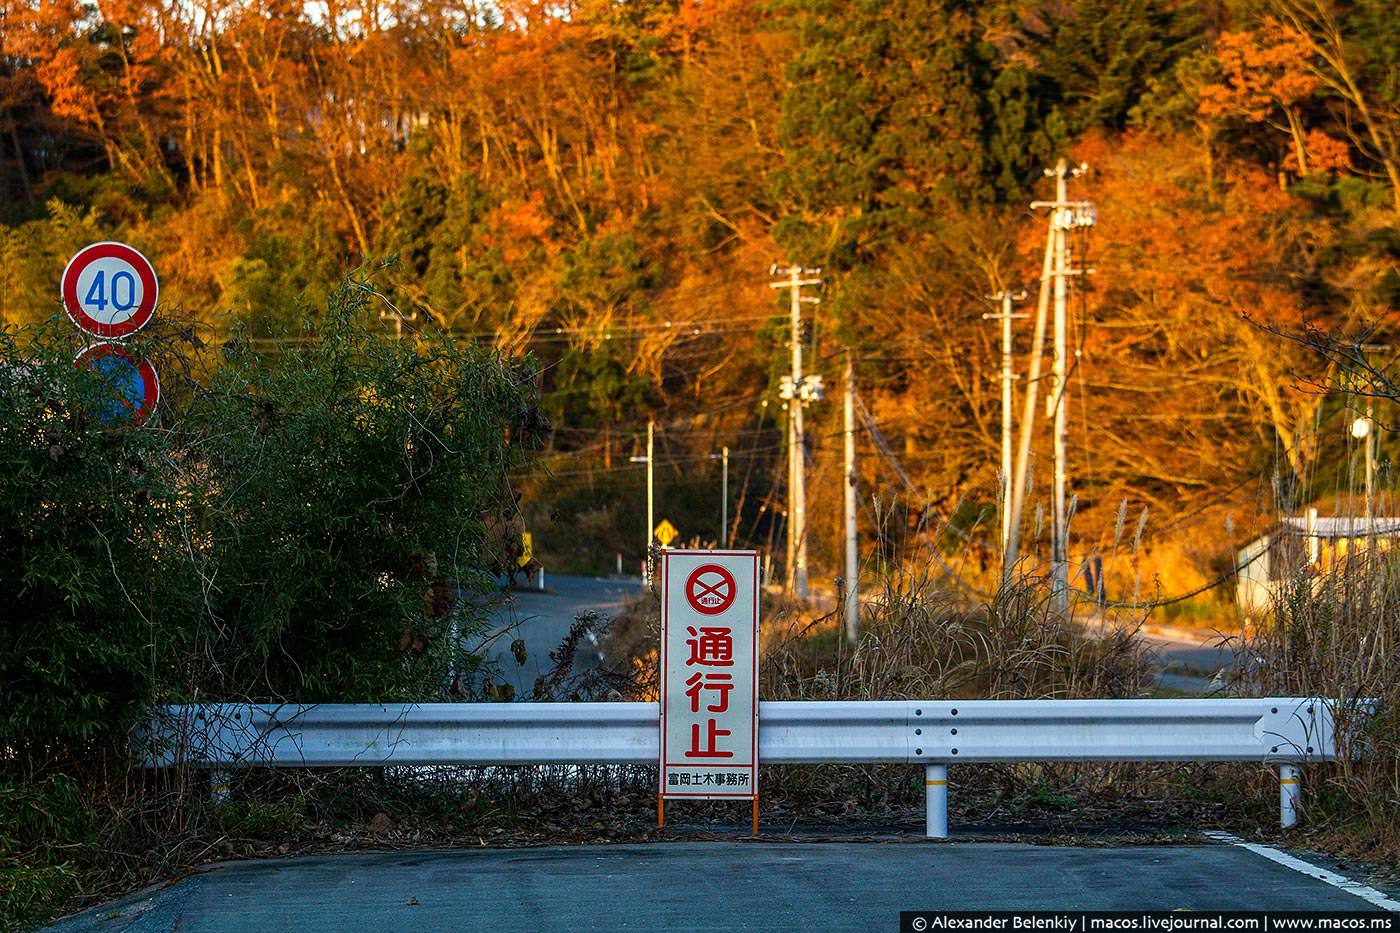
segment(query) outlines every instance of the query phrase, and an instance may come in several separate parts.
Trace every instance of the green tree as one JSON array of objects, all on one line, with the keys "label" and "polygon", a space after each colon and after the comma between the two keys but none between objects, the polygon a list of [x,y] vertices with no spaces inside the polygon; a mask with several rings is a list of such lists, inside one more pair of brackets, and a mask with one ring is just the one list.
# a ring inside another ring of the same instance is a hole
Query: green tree
[{"label": "green tree", "polygon": [[74,366],[78,335],[59,319],[23,332],[0,327],[0,558],[7,568],[0,585],[0,849],[0,927],[43,917],[73,893],[75,876],[130,871],[132,850],[179,823],[166,808],[183,806],[181,795],[141,800],[142,781],[129,781],[129,734],[151,704],[218,699],[321,701],[409,701],[473,695],[478,661],[467,638],[480,620],[482,600],[462,598],[494,583],[498,547],[491,530],[515,509],[505,481],[548,428],[534,401],[535,365],[450,339],[394,340],[383,333],[374,310],[381,300],[367,278],[354,278],[333,292],[323,314],[305,318],[306,342],[270,351],[239,328],[202,386],[180,375],[206,368],[151,335],[132,339],[136,352],[153,356],[165,380],[166,400],[145,425],[115,415],[112,388],[99,369]]},{"label": "green tree", "polygon": [[779,243],[805,262],[846,269],[872,256],[901,230],[920,223],[937,197],[984,198],[990,194],[987,157],[981,143],[986,128],[979,83],[986,76],[971,4],[950,1],[937,4],[867,0],[797,0],[787,9],[799,36],[799,50],[788,69],[789,87],[781,105],[780,138],[785,165],[772,176],[776,194],[787,209],[774,230]]},{"label": "green tree", "polygon": [[421,307],[446,326],[500,324],[499,309],[509,307],[514,281],[498,241],[493,243],[491,217],[495,203],[474,175],[462,175],[447,184],[431,170],[421,170],[406,177],[385,207],[385,221],[378,239],[384,254],[398,259],[387,271],[396,297],[407,307]]},{"label": "green tree", "polygon": [[511,362],[476,344],[435,337],[399,342],[382,335],[375,315],[380,299],[368,280],[348,279],[331,297],[321,321],[304,325],[318,339],[271,354],[257,353],[236,334],[208,387],[196,392],[180,423],[181,444],[198,467],[186,474],[189,523],[199,577],[206,583],[199,654],[218,659],[202,688],[218,695],[349,701],[425,698],[445,685],[447,672],[472,663],[454,635],[479,620],[452,594],[484,583],[495,567],[489,520],[514,508],[504,478],[546,427],[531,401],[533,378],[530,364]]},{"label": "green tree", "polygon": [[6,610],[0,629],[0,744],[24,762],[60,759],[125,733],[149,698],[166,658],[154,650],[170,619],[157,611],[152,599],[183,576],[166,544],[167,516],[176,498],[168,433],[124,427],[111,417],[111,387],[96,368],[72,365],[79,340],[64,323],[54,322],[21,343],[16,330],[0,329],[0,557],[10,569],[0,587]]},{"label": "green tree", "polygon": [[1171,70],[1175,61],[1201,43],[1201,20],[1194,4],[1171,4],[1160,0],[1072,0],[1068,4],[1047,6],[1027,29],[1028,50],[1036,62],[1036,71],[1053,86],[1040,94],[1054,98],[1068,135],[1077,136],[1092,129],[1121,130],[1153,78]]}]

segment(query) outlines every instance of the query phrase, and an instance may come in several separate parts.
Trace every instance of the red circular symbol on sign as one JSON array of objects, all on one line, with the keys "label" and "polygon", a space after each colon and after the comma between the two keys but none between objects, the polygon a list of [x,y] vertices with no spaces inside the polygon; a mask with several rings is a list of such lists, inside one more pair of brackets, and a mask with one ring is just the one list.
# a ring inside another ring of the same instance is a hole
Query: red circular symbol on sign
[{"label": "red circular symbol on sign", "polygon": [[728,570],[716,564],[707,564],[699,567],[690,574],[687,580],[685,590],[686,599],[692,608],[705,615],[715,615],[723,612],[733,604],[736,596],[737,588],[734,578]]},{"label": "red circular symbol on sign", "polygon": [[130,417],[137,425],[146,421],[154,410],[160,398],[160,387],[155,369],[149,361],[137,358],[125,347],[119,344],[103,342],[94,344],[83,351],[75,358],[74,366],[90,366],[98,371],[114,396],[105,411],[98,412],[105,422],[114,422],[123,417]]},{"label": "red circular symbol on sign", "polygon": [[120,339],[137,331],[151,320],[158,297],[158,281],[152,264],[137,250],[119,242],[100,242],[85,247],[71,258],[61,278],[61,294],[65,310],[77,327],[98,337]]}]

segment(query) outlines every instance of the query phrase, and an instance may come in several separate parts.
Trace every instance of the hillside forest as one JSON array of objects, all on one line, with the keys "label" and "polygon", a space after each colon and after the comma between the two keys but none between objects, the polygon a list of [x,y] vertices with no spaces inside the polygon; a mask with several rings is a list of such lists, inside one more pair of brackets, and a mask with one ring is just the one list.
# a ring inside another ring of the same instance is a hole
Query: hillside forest
[{"label": "hillside forest", "polygon": [[[238,344],[273,355],[307,340],[306,323],[350,269],[373,269],[380,326],[407,341],[434,332],[532,357],[549,436],[535,464],[512,477],[524,520],[546,565],[563,570],[635,569],[646,540],[642,454],[648,419],[656,421],[657,509],[690,541],[720,540],[719,450],[729,448],[731,541],[781,552],[787,486],[785,405],[778,388],[789,361],[786,293],[769,287],[773,262],[821,268],[820,302],[803,305],[806,363],[828,389],[806,412],[813,580],[839,572],[842,361],[850,351],[859,398],[863,552],[874,562],[934,546],[959,581],[987,581],[996,568],[1001,359],[990,294],[1025,289],[1033,313],[1046,231],[1047,168],[1063,157],[1088,169],[1070,182],[1071,196],[1094,201],[1096,225],[1074,233],[1070,304],[1069,449],[1072,567],[1103,558],[1111,596],[1168,596],[1197,589],[1230,570],[1237,548],[1283,514],[1354,509],[1359,443],[1346,430],[1356,405],[1335,363],[1289,336],[1320,332],[1384,349],[1400,306],[1400,19],[1391,0],[712,0],[527,2],[212,0],[0,0],[0,315],[8,328],[35,325],[59,314],[56,280],[68,256],[87,241],[121,238],[150,255],[161,274],[162,379],[202,379],[180,349]],[[1049,430],[1039,417],[1026,532],[1044,558]],[[1378,404],[1381,463],[1390,457],[1392,411]],[[1015,370],[1026,371],[1030,322],[1017,320]]]}]

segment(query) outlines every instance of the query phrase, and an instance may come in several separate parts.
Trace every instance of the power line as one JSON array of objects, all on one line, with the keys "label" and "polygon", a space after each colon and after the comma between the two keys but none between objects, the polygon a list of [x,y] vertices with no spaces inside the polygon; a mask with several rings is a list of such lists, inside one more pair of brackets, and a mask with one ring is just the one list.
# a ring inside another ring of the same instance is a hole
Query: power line
[{"label": "power line", "polygon": [[858,395],[855,401],[858,408],[860,420],[873,441],[877,452],[890,466],[896,475],[910,492],[922,501],[924,508],[934,513],[946,527],[969,544],[988,552],[994,552],[996,549],[985,543],[972,538],[954,524],[949,516],[945,515],[930,499],[919,490],[902,466],[879,430],[862,399]]},{"label": "power line", "polygon": [[[645,469],[645,461],[636,463],[622,463],[609,467],[597,467],[582,469],[557,471],[546,468],[543,475],[553,477],[606,474]],[[671,458],[666,460],[656,459],[656,466],[679,466],[712,460],[711,453],[697,455]],[[738,453],[750,455],[784,449],[782,444],[771,444],[754,447],[745,452]],[[537,471],[509,474],[511,479],[527,479],[541,474]],[[736,456],[735,452],[731,450],[731,456]]]},{"label": "power line", "polygon": [[1167,598],[1146,602],[1128,601],[1100,600],[1097,596],[1078,589],[1073,589],[1074,593],[1083,596],[1101,606],[1118,609],[1151,610],[1186,601],[1209,591],[1232,579],[1267,553],[1269,549],[1262,549],[1251,558],[1234,566],[1206,583],[1190,591]]},{"label": "power line", "polygon": [[[1107,608],[1135,610],[1151,610],[1186,601],[1211,590],[1232,579],[1258,559],[1259,553],[1247,560],[1238,564],[1197,588],[1180,594],[1152,601],[1129,601],[1101,600],[1094,594],[1075,588],[1070,588],[1072,592]],[[937,515],[945,527],[973,546],[988,549],[987,545],[972,538],[952,523],[922,495],[877,432],[871,429],[869,413],[858,396],[856,400],[867,431],[875,442],[876,450],[910,491],[921,499],[926,507]],[[935,545],[930,544],[929,551],[955,584],[961,588],[982,598],[991,599],[996,597],[966,581],[955,568],[949,565]],[[1228,491],[1235,491],[1256,477],[1250,477]]]},{"label": "power line", "polygon": [[[588,335],[605,340],[670,333],[686,336],[700,336],[750,330],[756,325],[773,321],[777,315],[767,314],[713,320],[641,322],[632,324],[600,324],[541,328],[513,333],[501,330],[467,330],[410,328],[419,335],[467,339],[509,340],[519,338],[528,342],[554,338]],[[243,339],[252,344],[268,344],[276,346],[313,344],[322,339],[319,335],[300,335],[248,337]]]}]

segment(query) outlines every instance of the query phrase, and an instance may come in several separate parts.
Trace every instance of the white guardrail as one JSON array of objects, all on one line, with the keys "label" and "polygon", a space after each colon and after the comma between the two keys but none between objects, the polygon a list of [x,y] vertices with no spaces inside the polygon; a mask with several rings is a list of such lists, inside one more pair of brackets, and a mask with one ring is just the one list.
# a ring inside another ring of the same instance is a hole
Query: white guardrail
[{"label": "white guardrail", "polygon": [[[761,702],[759,761],[770,764],[905,763],[925,766],[928,836],[947,836],[947,768],[952,763],[1160,761],[1256,761],[1278,767],[1282,826],[1295,824],[1301,798],[1298,764],[1337,758],[1331,706],[1326,700],[1303,698],[1222,699]],[[436,703],[386,706],[369,704],[277,705],[228,704],[160,707],[134,740],[146,768],[182,766],[212,770],[216,797],[227,794],[225,773],[231,768],[462,765],[649,764],[658,761],[658,705],[654,703]]]}]

